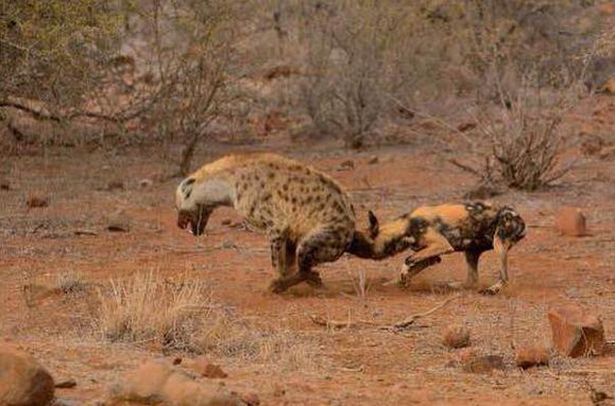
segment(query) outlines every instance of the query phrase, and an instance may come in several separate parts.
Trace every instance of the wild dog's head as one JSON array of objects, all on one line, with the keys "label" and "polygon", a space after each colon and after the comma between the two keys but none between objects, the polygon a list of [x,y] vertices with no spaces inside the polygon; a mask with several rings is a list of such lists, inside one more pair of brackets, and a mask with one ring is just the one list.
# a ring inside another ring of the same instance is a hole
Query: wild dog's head
[{"label": "wild dog's head", "polygon": [[177,226],[183,229],[189,229],[196,237],[203,234],[210,215],[215,208],[222,205],[231,205],[234,198],[234,191],[230,188],[229,184],[219,177],[215,176],[202,175],[196,174],[184,179],[176,189],[176,208],[178,212]]},{"label": "wild dog's head", "polygon": [[512,207],[504,206],[498,210],[497,217],[495,235],[502,242],[507,246],[510,247],[514,245],[524,238],[526,234],[526,228],[524,220],[521,217]]},{"label": "wild dog's head", "polygon": [[368,213],[368,220],[369,224],[367,229],[363,231],[356,231],[351,247],[348,251],[352,254],[365,258],[382,259],[394,255],[403,251],[415,243],[415,238],[408,233],[411,228],[411,220],[406,216],[402,216],[390,222],[380,225],[378,219],[371,210]]}]

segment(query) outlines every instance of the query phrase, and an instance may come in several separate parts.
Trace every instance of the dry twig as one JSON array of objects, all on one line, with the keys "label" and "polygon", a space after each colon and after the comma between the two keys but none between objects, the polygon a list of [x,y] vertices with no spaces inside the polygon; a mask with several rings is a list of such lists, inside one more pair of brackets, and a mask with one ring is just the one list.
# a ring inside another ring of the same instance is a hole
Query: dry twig
[{"label": "dry twig", "polygon": [[404,329],[414,324],[418,320],[422,318],[430,315],[438,310],[442,308],[449,303],[461,297],[461,293],[457,295],[449,298],[442,302],[436,306],[424,312],[411,315],[401,321],[396,323],[392,326],[385,327],[385,329],[392,330],[399,330]]}]

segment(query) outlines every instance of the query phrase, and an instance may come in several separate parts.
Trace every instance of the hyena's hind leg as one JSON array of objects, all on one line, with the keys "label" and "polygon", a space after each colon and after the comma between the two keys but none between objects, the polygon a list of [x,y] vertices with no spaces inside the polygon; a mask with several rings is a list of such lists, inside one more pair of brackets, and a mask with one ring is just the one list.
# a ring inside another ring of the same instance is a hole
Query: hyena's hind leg
[{"label": "hyena's hind leg", "polygon": [[352,237],[353,227],[345,228],[322,227],[315,230],[306,235],[299,243],[297,251],[298,265],[298,273],[300,277],[311,285],[317,287],[321,286],[322,282],[318,273],[312,270],[313,267],[321,263],[335,261],[345,252]]}]

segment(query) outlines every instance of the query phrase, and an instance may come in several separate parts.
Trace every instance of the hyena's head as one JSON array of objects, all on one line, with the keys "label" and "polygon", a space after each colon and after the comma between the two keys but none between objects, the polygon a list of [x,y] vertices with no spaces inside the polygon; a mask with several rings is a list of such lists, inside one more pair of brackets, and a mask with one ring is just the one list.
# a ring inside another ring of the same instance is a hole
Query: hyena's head
[{"label": "hyena's head", "polygon": [[194,236],[198,236],[203,234],[209,218],[213,210],[217,207],[223,205],[230,205],[232,202],[232,192],[227,183],[214,177],[201,177],[192,175],[182,181],[176,190],[175,203],[178,214],[177,224],[180,228],[190,230]]},{"label": "hyena's head", "polygon": [[415,241],[414,237],[408,233],[411,228],[411,220],[406,216],[402,216],[390,222],[380,225],[378,219],[372,211],[368,211],[368,218],[369,224],[367,229],[362,231],[356,231],[349,251],[350,253],[364,258],[381,259],[392,256],[403,251],[412,246]]},{"label": "hyena's head", "polygon": [[495,234],[502,242],[507,244],[510,247],[514,245],[524,238],[526,234],[526,228],[524,220],[521,217],[512,207],[505,206],[500,208],[497,215],[497,224]]}]

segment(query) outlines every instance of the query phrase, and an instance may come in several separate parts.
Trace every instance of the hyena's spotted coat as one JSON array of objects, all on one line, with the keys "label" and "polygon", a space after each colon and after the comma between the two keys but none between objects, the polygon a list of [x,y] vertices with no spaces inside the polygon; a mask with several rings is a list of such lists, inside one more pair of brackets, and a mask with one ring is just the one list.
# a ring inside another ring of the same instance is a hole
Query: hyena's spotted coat
[{"label": "hyena's spotted coat", "polygon": [[[321,285],[321,278],[311,269],[319,263],[335,261],[342,255],[351,243],[355,226],[355,216],[348,196],[334,180],[314,169],[278,155],[265,153],[228,156],[206,165],[182,181],[176,192],[176,207],[178,211],[178,227],[191,229],[194,235],[202,235],[212,210],[219,206],[230,206],[235,208],[253,228],[266,232],[271,244],[272,265],[277,269],[279,276],[270,287],[275,292],[281,292],[298,283],[305,281],[313,285]],[[298,272],[291,272],[296,266]]]},{"label": "hyena's spotted coat", "polygon": [[356,232],[349,252],[360,257],[380,259],[394,255],[407,249],[414,251],[405,261],[401,273],[401,282],[406,283],[415,275],[424,269],[441,261],[440,256],[455,252],[464,252],[468,267],[467,285],[476,286],[478,282],[478,261],[483,252],[494,249],[498,253],[501,263],[499,281],[488,289],[486,293],[496,293],[508,282],[507,257],[508,250],[525,236],[525,223],[515,210],[506,206],[499,207],[483,202],[474,202],[465,204],[449,204],[421,207],[390,222],[379,226],[377,218],[369,212],[370,227],[367,232]]}]

